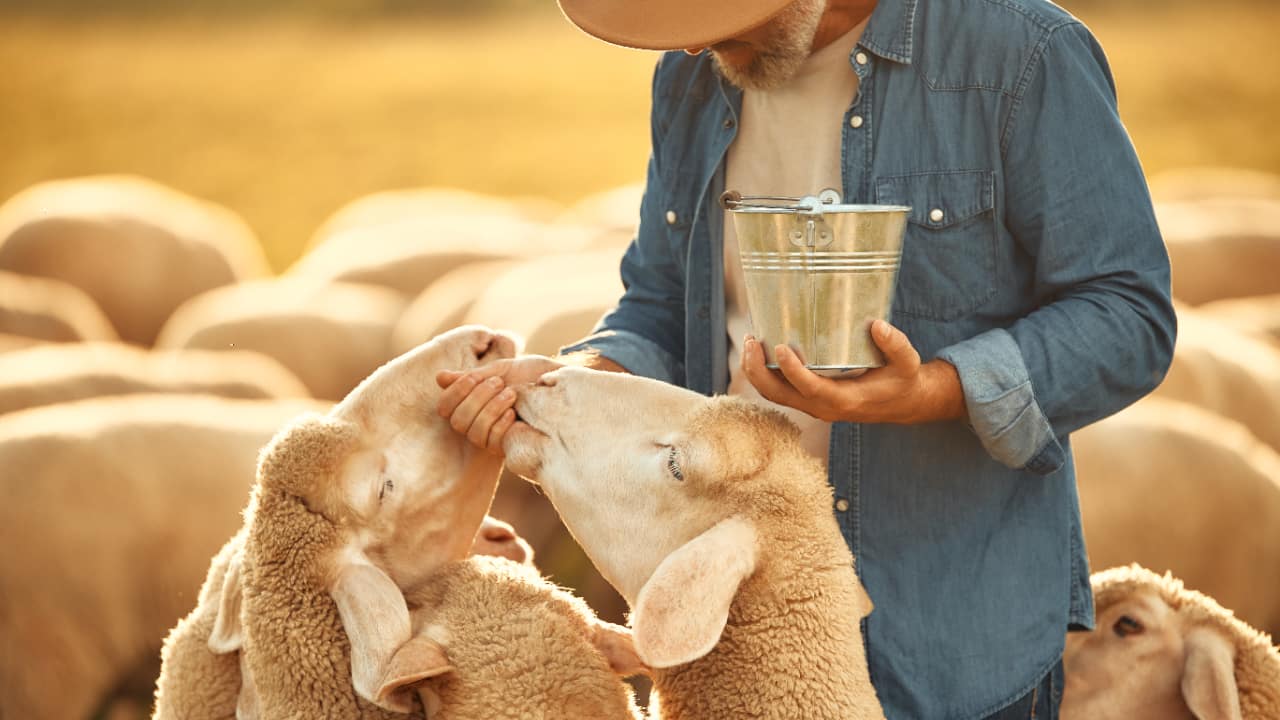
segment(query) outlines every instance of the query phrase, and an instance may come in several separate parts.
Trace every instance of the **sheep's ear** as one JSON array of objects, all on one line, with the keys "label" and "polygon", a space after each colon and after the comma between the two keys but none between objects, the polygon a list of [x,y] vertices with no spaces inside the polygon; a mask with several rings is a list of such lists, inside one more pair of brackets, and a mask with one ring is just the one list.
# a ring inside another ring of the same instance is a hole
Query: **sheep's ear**
[{"label": "sheep's ear", "polygon": [[355,689],[361,697],[386,709],[398,712],[409,712],[412,706],[403,694],[380,697],[384,675],[398,649],[409,641],[411,634],[409,612],[402,593],[388,575],[357,553],[355,557],[341,560],[330,594],[336,604],[351,647],[352,680]]},{"label": "sheep's ear", "polygon": [[398,650],[387,667],[377,698],[378,704],[385,707],[401,703],[409,703],[412,693],[416,692],[415,686],[427,679],[448,673],[454,670],[450,663],[443,647],[427,637],[417,636],[410,640]]},{"label": "sheep's ear", "polygon": [[246,656],[243,652],[240,656],[241,684],[238,696],[235,716],[237,720],[260,720],[261,716],[260,705],[256,687]]},{"label": "sheep's ear", "polygon": [[243,644],[243,629],[241,618],[242,578],[243,548],[238,548],[230,557],[219,594],[217,612],[211,634],[207,642],[209,649],[216,654],[224,654],[238,651]]},{"label": "sheep's ear", "polygon": [[1181,686],[1182,694],[1192,712],[1198,720],[1241,720],[1237,686],[1234,675],[1234,652],[1230,643],[1219,634],[1208,628],[1199,628],[1188,634],[1186,641],[1186,656]]},{"label": "sheep's ear", "polygon": [[620,676],[649,675],[651,671],[641,659],[635,648],[633,635],[629,629],[603,621],[597,621],[593,624],[591,642],[609,663],[612,670]]},{"label": "sheep's ear", "polygon": [[718,641],[727,620],[728,610],[741,582],[754,571],[756,560],[756,533],[750,523],[737,516],[722,521],[676,550],[661,563],[639,592],[632,620],[635,647],[641,660],[650,667],[667,668],[695,660],[710,652]]}]

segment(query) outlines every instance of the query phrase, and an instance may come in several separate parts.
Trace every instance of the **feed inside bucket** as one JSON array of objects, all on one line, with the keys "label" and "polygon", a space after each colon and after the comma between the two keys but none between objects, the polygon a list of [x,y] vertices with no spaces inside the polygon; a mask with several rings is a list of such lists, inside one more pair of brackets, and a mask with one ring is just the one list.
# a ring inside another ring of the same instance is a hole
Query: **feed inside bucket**
[{"label": "feed inside bucket", "polygon": [[839,204],[839,194],[829,190],[817,196],[800,198],[746,197],[731,191],[722,196],[722,205],[733,214],[753,331],[764,347],[767,367],[778,367],[771,348],[783,343],[795,350],[808,369],[830,376],[884,365],[884,357],[871,339],[870,326],[875,319],[889,320],[909,206]]}]

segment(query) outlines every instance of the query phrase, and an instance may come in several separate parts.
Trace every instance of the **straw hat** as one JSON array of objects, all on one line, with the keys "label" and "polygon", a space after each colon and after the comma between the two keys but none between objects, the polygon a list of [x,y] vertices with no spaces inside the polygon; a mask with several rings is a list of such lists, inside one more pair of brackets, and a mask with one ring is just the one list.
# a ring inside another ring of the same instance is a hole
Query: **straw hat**
[{"label": "straw hat", "polygon": [[792,0],[735,0],[731,2],[720,0],[559,0],[560,8],[570,21],[585,32],[608,42],[627,47],[655,50],[672,50],[708,47],[762,25],[792,2]]}]

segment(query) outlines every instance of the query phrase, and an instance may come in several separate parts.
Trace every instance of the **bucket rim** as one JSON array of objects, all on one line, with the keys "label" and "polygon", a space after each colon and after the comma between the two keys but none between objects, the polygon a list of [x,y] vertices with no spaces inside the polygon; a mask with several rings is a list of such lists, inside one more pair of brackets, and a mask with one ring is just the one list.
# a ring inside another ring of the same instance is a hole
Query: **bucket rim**
[{"label": "bucket rim", "polygon": [[828,204],[821,206],[820,210],[816,212],[804,208],[752,206],[730,208],[728,212],[746,214],[777,214],[802,216],[836,214],[910,214],[911,206],[883,204]]}]

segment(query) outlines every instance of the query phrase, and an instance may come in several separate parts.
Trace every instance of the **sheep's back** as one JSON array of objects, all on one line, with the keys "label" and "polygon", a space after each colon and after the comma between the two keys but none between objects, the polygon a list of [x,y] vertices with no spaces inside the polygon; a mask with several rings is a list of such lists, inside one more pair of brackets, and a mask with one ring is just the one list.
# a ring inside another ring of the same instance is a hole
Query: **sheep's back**
[{"label": "sheep's back", "polygon": [[441,698],[444,717],[456,720],[555,718],[566,720],[612,720],[637,717],[631,692],[590,640],[593,614],[583,601],[545,580],[534,569],[497,557],[474,557],[445,566],[428,580],[423,589],[410,596],[415,632],[439,633],[441,627],[448,637],[447,654],[456,671],[429,681]]},{"label": "sheep's back", "polygon": [[0,551],[0,664],[0,717],[84,717],[123,673],[158,650],[166,631],[193,606],[211,556],[239,525],[260,448],[283,422],[315,405],[308,402],[238,401],[202,396],[133,396],[90,400],[22,411],[0,417],[0,489],[7,501],[0,503],[0,524],[11,539]]}]

